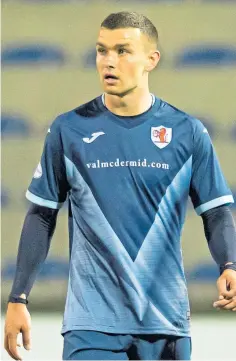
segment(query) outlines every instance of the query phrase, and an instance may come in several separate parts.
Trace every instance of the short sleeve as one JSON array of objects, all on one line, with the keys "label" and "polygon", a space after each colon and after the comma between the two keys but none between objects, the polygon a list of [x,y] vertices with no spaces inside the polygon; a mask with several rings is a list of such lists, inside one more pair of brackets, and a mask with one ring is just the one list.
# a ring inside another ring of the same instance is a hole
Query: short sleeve
[{"label": "short sleeve", "polygon": [[200,121],[197,121],[194,133],[193,146],[193,154],[192,173],[190,189],[190,196],[196,212],[199,215],[208,210],[225,204],[229,204],[234,202],[232,194],[227,184],[223,174],[211,140],[207,130]]},{"label": "short sleeve", "polygon": [[49,129],[45,141],[41,159],[36,169],[29,187],[26,193],[26,198],[36,204],[55,209],[59,209],[63,204],[66,199],[69,189],[69,185],[67,181],[64,159],[64,155],[60,129],[56,121],[55,121]]}]

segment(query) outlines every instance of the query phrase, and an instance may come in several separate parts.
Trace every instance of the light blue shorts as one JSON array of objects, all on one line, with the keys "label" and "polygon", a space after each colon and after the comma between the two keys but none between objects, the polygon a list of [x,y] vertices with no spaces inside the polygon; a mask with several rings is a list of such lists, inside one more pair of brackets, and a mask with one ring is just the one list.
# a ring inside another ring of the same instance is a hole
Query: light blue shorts
[{"label": "light blue shorts", "polygon": [[166,335],[159,335],[155,334],[147,335],[133,335],[113,334],[94,331],[89,331],[77,330],[64,333],[64,339],[63,360],[191,360],[191,337],[181,337]]}]

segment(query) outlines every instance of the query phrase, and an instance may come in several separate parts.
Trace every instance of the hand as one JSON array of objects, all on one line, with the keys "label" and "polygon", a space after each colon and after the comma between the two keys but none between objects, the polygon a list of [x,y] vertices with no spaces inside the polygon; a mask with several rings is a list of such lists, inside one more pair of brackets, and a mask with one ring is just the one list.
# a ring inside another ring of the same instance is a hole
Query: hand
[{"label": "hand", "polygon": [[236,311],[236,270],[226,269],[218,279],[217,282],[217,286],[219,294],[219,300],[213,303],[213,306],[220,309]]},{"label": "hand", "polygon": [[9,355],[15,360],[22,360],[22,358],[19,354],[17,348],[22,346],[17,342],[17,337],[19,333],[22,333],[23,343],[25,349],[30,351],[31,345],[31,336],[30,332],[31,328],[31,317],[26,305],[19,303],[8,303],[8,307],[6,315],[5,324],[5,335],[4,346]]}]

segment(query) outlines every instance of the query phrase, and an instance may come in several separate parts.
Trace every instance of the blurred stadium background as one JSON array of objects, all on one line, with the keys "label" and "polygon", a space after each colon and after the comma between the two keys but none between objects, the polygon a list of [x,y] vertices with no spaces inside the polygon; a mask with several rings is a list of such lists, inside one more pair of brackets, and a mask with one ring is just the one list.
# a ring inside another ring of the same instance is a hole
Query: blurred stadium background
[{"label": "blurred stadium background", "polygon": [[[1,297],[2,312],[4,312],[14,273],[18,243],[23,221],[28,205],[24,195],[40,157],[44,139],[49,125],[58,114],[68,111],[100,94],[101,90],[95,67],[95,43],[100,23],[109,13],[124,10],[135,10],[148,16],[156,26],[159,32],[162,57],[160,64],[150,77],[151,91],[175,106],[201,119],[209,130],[224,172],[232,191],[236,196],[236,168],[235,164],[236,148],[236,1],[144,0],[108,1],[94,0],[2,0],[2,120],[1,124],[2,138],[2,188],[1,193],[2,215],[2,253],[1,274],[2,278]],[[220,323],[226,315],[213,310],[212,303],[217,296],[215,281],[218,275],[218,271],[210,255],[204,235],[201,219],[190,204],[183,233],[183,253],[195,330],[199,313],[204,313],[205,326],[208,322],[207,315],[212,312],[218,322],[210,321],[213,329],[220,327]],[[59,312],[59,319],[62,315],[67,287],[68,261],[67,210],[66,205],[61,211],[47,261],[40,274],[30,296],[30,309],[32,313],[41,312],[35,319],[44,320],[44,324],[50,331],[50,325],[48,320],[52,320],[51,326],[58,322],[58,316],[45,316],[46,312]],[[227,319],[231,324],[230,333],[236,340],[236,317],[231,312]],[[236,351],[232,354],[228,338],[225,359],[236,359]],[[236,205],[231,208],[236,216]],[[213,358],[221,357],[220,351]],[[59,334],[60,322],[56,332]],[[201,339],[200,326],[198,335]]]}]

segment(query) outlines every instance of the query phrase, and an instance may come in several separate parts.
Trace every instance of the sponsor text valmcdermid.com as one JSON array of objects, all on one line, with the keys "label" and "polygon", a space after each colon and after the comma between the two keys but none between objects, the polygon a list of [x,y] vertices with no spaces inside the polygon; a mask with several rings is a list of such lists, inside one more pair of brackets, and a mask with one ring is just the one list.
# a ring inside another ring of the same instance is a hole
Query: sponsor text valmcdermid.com
[{"label": "sponsor text valmcdermid.com", "polygon": [[165,163],[157,162],[149,162],[144,158],[142,161],[141,159],[135,160],[121,160],[118,158],[114,161],[102,161],[98,159],[96,161],[92,162],[86,164],[88,168],[95,169],[103,168],[124,167],[146,167],[157,168],[167,170],[170,168],[169,164]]}]

